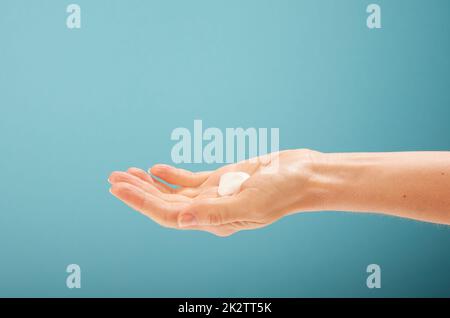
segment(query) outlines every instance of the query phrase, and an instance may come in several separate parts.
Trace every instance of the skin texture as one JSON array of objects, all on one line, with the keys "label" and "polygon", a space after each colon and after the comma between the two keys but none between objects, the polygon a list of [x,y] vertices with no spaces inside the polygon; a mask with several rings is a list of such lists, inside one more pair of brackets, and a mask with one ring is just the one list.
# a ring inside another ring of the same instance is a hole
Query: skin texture
[{"label": "skin texture", "polygon": [[[161,225],[169,228],[206,231],[219,236],[228,236],[241,230],[254,229],[266,226],[289,214],[300,212],[308,212],[328,210],[379,213],[443,224],[450,224],[450,152],[353,153],[327,154],[305,149],[284,151],[222,167],[214,171],[193,172],[166,165],[158,164],[149,169],[149,173],[137,168],[130,168],[126,172],[116,171],[110,175],[111,193],[134,209],[142,213]],[[221,174],[234,171],[247,172],[251,176],[242,185],[239,193],[232,196],[218,197],[217,190]],[[163,180],[174,187],[161,182],[157,178]]]}]

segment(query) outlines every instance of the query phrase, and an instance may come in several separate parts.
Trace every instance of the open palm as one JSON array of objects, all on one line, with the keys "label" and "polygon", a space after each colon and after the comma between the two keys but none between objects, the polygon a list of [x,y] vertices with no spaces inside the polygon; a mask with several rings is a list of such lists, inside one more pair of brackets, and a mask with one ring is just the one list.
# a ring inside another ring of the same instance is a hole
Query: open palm
[{"label": "open palm", "polygon": [[[188,229],[203,230],[219,236],[228,236],[240,230],[260,228],[273,222],[293,209],[296,203],[291,198],[288,192],[293,192],[290,169],[298,162],[287,152],[281,152],[271,155],[270,160],[261,156],[259,161],[254,159],[224,166],[214,171],[192,172],[170,166],[158,164],[152,167],[148,173],[138,168],[130,168],[125,172],[117,171],[112,173],[109,178],[111,185],[111,193],[133,208],[146,215],[163,226],[180,229]],[[242,184],[241,189],[237,194],[231,196],[219,197],[217,191],[221,175],[235,171],[247,172],[251,176]],[[175,187],[170,186],[156,179],[161,179]]]}]

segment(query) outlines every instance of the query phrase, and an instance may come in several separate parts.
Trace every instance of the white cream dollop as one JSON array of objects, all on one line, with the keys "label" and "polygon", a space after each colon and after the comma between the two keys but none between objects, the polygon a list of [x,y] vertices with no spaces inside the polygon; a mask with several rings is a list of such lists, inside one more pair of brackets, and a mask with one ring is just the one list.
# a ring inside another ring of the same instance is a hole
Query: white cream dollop
[{"label": "white cream dollop", "polygon": [[219,196],[227,196],[232,195],[238,192],[239,191],[242,184],[244,182],[250,177],[250,175],[244,172],[230,172],[223,174],[220,178],[218,192]]}]

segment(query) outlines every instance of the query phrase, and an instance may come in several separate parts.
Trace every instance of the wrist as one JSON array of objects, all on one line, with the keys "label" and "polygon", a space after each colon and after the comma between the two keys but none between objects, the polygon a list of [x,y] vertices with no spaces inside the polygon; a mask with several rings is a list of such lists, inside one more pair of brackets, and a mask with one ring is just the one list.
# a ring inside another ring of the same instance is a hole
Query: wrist
[{"label": "wrist", "polygon": [[289,154],[292,159],[287,169],[290,173],[295,200],[292,210],[296,212],[308,212],[328,210],[337,193],[337,181],[333,176],[331,165],[332,160],[328,154],[306,149],[291,150]]},{"label": "wrist", "polygon": [[330,210],[346,210],[349,197],[356,195],[359,186],[358,181],[364,172],[373,162],[372,158],[353,156],[355,154],[331,153],[322,153],[308,150],[297,153],[297,160],[301,163],[296,173],[297,183],[297,211],[308,212]]},{"label": "wrist", "polygon": [[369,210],[375,206],[377,201],[384,200],[383,195],[378,190],[377,184],[380,183],[380,179],[384,180],[389,173],[385,168],[385,159],[382,155],[375,153],[320,153],[311,165],[311,176],[309,184],[310,189],[313,198],[312,211],[321,211],[325,210],[342,211],[352,211],[356,212]]}]

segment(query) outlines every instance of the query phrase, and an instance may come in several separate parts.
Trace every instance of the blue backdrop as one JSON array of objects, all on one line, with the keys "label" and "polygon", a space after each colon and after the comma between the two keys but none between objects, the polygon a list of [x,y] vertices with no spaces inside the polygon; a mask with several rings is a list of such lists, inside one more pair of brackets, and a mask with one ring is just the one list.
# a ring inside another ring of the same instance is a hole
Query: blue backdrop
[{"label": "blue backdrop", "polygon": [[[382,8],[382,30],[369,30],[366,25],[368,1],[298,0],[167,0],[151,1],[75,0],[81,7],[82,28],[74,31],[66,27],[68,1],[47,0],[43,1],[1,0],[0,13],[0,296],[289,296],[450,296],[450,227],[382,216],[330,212],[292,215],[263,230],[243,232],[222,240],[209,234],[164,229],[109,195],[107,177],[111,171],[134,166],[147,168],[157,162],[171,163],[171,131],[177,127],[192,127],[194,119],[202,119],[205,127],[280,127],[280,149],[307,147],[326,152],[359,151],[450,150],[450,17],[450,0],[375,0]],[[382,267],[382,288],[373,290],[366,288],[366,265],[375,263]],[[78,263],[82,270],[82,288],[69,290],[65,284],[67,264]],[[183,167],[196,170],[215,168],[210,165],[194,164]]]}]

